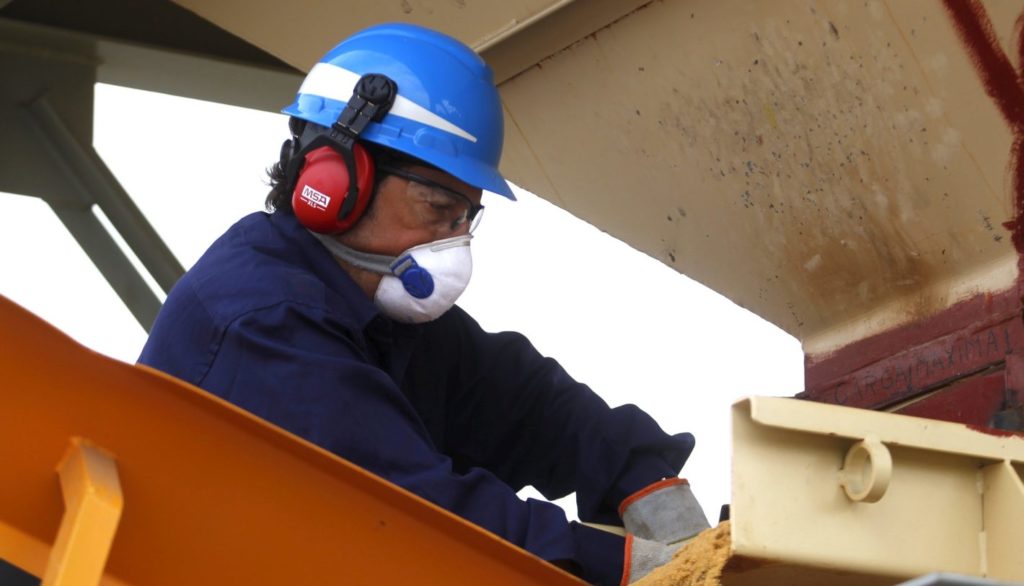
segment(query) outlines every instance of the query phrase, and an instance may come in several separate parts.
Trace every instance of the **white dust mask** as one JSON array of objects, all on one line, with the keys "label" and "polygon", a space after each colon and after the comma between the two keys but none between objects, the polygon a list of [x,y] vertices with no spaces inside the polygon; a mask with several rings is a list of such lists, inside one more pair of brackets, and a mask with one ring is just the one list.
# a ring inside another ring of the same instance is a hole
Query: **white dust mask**
[{"label": "white dust mask", "polygon": [[341,244],[331,237],[311,232],[321,242],[337,257],[357,267],[383,275],[373,300],[382,313],[397,321],[405,323],[423,323],[436,319],[450,309],[469,283],[472,272],[472,259],[469,245],[472,236],[468,234],[435,241],[413,247],[394,257],[360,252]]}]

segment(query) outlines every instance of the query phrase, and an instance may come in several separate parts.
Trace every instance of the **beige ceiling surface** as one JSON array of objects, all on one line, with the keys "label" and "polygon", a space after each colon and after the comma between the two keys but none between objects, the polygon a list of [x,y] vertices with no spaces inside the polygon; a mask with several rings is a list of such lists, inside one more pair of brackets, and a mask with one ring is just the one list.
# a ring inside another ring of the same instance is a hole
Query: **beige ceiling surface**
[{"label": "beige ceiling surface", "polygon": [[177,3],[296,67],[307,70],[331,47],[356,30],[384,21],[400,21],[415,22],[439,29],[468,43],[479,44],[501,34],[516,23],[544,11],[552,2],[545,0],[529,0],[476,2],[472,0],[347,0],[343,2],[323,0],[300,0],[292,2],[273,2],[262,0],[178,0]]},{"label": "beige ceiling surface", "polygon": [[178,4],[299,69],[308,70],[327,50],[350,34],[365,27],[382,22],[412,22],[438,29],[461,40],[483,54],[494,70],[498,81],[503,81],[590,33],[626,15],[650,0],[352,0],[341,2],[334,0],[298,0],[290,2],[272,2],[264,0],[174,0]]},{"label": "beige ceiling surface", "polygon": [[[984,90],[939,2],[725,2],[709,1],[655,2],[507,83],[501,88],[514,124],[530,147],[508,163],[512,176],[573,212],[737,301],[802,339],[810,352],[827,350],[895,324],[934,312],[972,290],[1005,287],[1014,278],[1016,256],[1002,223],[1013,214],[1005,172],[1012,142],[1011,132]],[[991,14],[1004,40],[1009,38],[1022,2],[999,2]],[[535,99],[541,93],[560,96],[556,101]]]},{"label": "beige ceiling surface", "polygon": [[[512,180],[722,293],[802,339],[808,352],[824,351],[907,320],[929,315],[970,293],[1007,287],[1016,277],[1016,254],[1002,223],[1012,216],[1010,186],[1006,173],[1013,136],[985,90],[940,2],[861,0],[750,2],[711,0],[657,0],[650,3],[450,1],[348,2],[344,9],[314,0],[290,3],[181,0],[181,4],[291,64],[305,68],[349,31],[380,20],[411,20],[439,28],[495,55],[541,62],[535,66],[503,65],[501,90],[507,113],[505,170]],[[984,4],[1007,54],[1024,0],[995,0]]]}]

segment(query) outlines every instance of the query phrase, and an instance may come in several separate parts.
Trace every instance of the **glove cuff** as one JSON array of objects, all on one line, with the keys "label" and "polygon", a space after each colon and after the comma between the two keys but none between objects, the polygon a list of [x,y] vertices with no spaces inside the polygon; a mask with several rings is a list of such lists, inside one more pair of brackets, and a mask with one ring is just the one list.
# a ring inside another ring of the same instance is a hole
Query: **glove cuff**
[{"label": "glove cuff", "polygon": [[622,501],[618,508],[620,518],[624,517],[626,509],[632,504],[641,499],[653,493],[666,488],[680,484],[688,484],[688,480],[681,478],[674,477],[667,478],[649,485],[640,490],[635,492]]},{"label": "glove cuff", "polygon": [[710,527],[702,508],[692,493],[689,483],[682,479],[672,478],[655,483],[627,498],[620,507],[621,515],[626,531],[642,539],[668,544],[676,543],[694,536]]}]

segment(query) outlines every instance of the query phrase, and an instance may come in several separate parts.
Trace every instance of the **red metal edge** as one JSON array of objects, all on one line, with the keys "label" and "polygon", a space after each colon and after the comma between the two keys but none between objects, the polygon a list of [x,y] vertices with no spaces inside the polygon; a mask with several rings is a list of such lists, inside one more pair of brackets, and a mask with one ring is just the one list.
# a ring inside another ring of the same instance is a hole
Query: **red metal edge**
[{"label": "red metal edge", "polygon": [[[883,408],[946,385],[964,377],[1005,363],[1007,357],[1024,348],[1024,324],[1017,318],[1012,317],[979,328],[976,324],[914,346],[903,348],[897,353],[831,379],[816,378],[815,386],[810,386],[797,397],[828,403],[874,409]],[[884,338],[882,344],[890,343]]]},{"label": "red metal edge", "polygon": [[1002,292],[980,294],[964,300],[929,318],[900,326],[853,343],[829,353],[805,356],[805,393],[811,394],[802,398],[824,400],[818,397],[823,388],[844,376],[932,341],[957,332],[982,330],[1020,315],[1022,306],[1019,286],[1015,285]]}]

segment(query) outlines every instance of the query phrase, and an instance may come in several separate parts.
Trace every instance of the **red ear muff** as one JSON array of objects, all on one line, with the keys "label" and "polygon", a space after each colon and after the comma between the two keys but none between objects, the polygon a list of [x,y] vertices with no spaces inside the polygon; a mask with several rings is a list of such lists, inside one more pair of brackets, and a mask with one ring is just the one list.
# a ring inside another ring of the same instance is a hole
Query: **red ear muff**
[{"label": "red ear muff", "polygon": [[321,233],[339,233],[351,228],[363,215],[373,195],[375,172],[372,157],[357,140],[370,122],[381,122],[393,104],[397,93],[397,84],[387,76],[370,73],[362,76],[355,85],[352,96],[334,124],[323,132],[318,132],[306,146],[295,149],[304,156],[292,156],[288,163],[287,175],[288,185],[293,185],[292,208],[299,222],[310,230]]},{"label": "red ear muff", "polygon": [[308,152],[292,193],[292,207],[297,218],[304,227],[319,233],[339,233],[351,228],[363,215],[372,196],[375,171],[372,158],[363,146],[357,143],[352,148],[357,185],[355,202],[346,202],[350,189],[350,174],[344,159],[339,153],[329,146],[319,147]]}]

